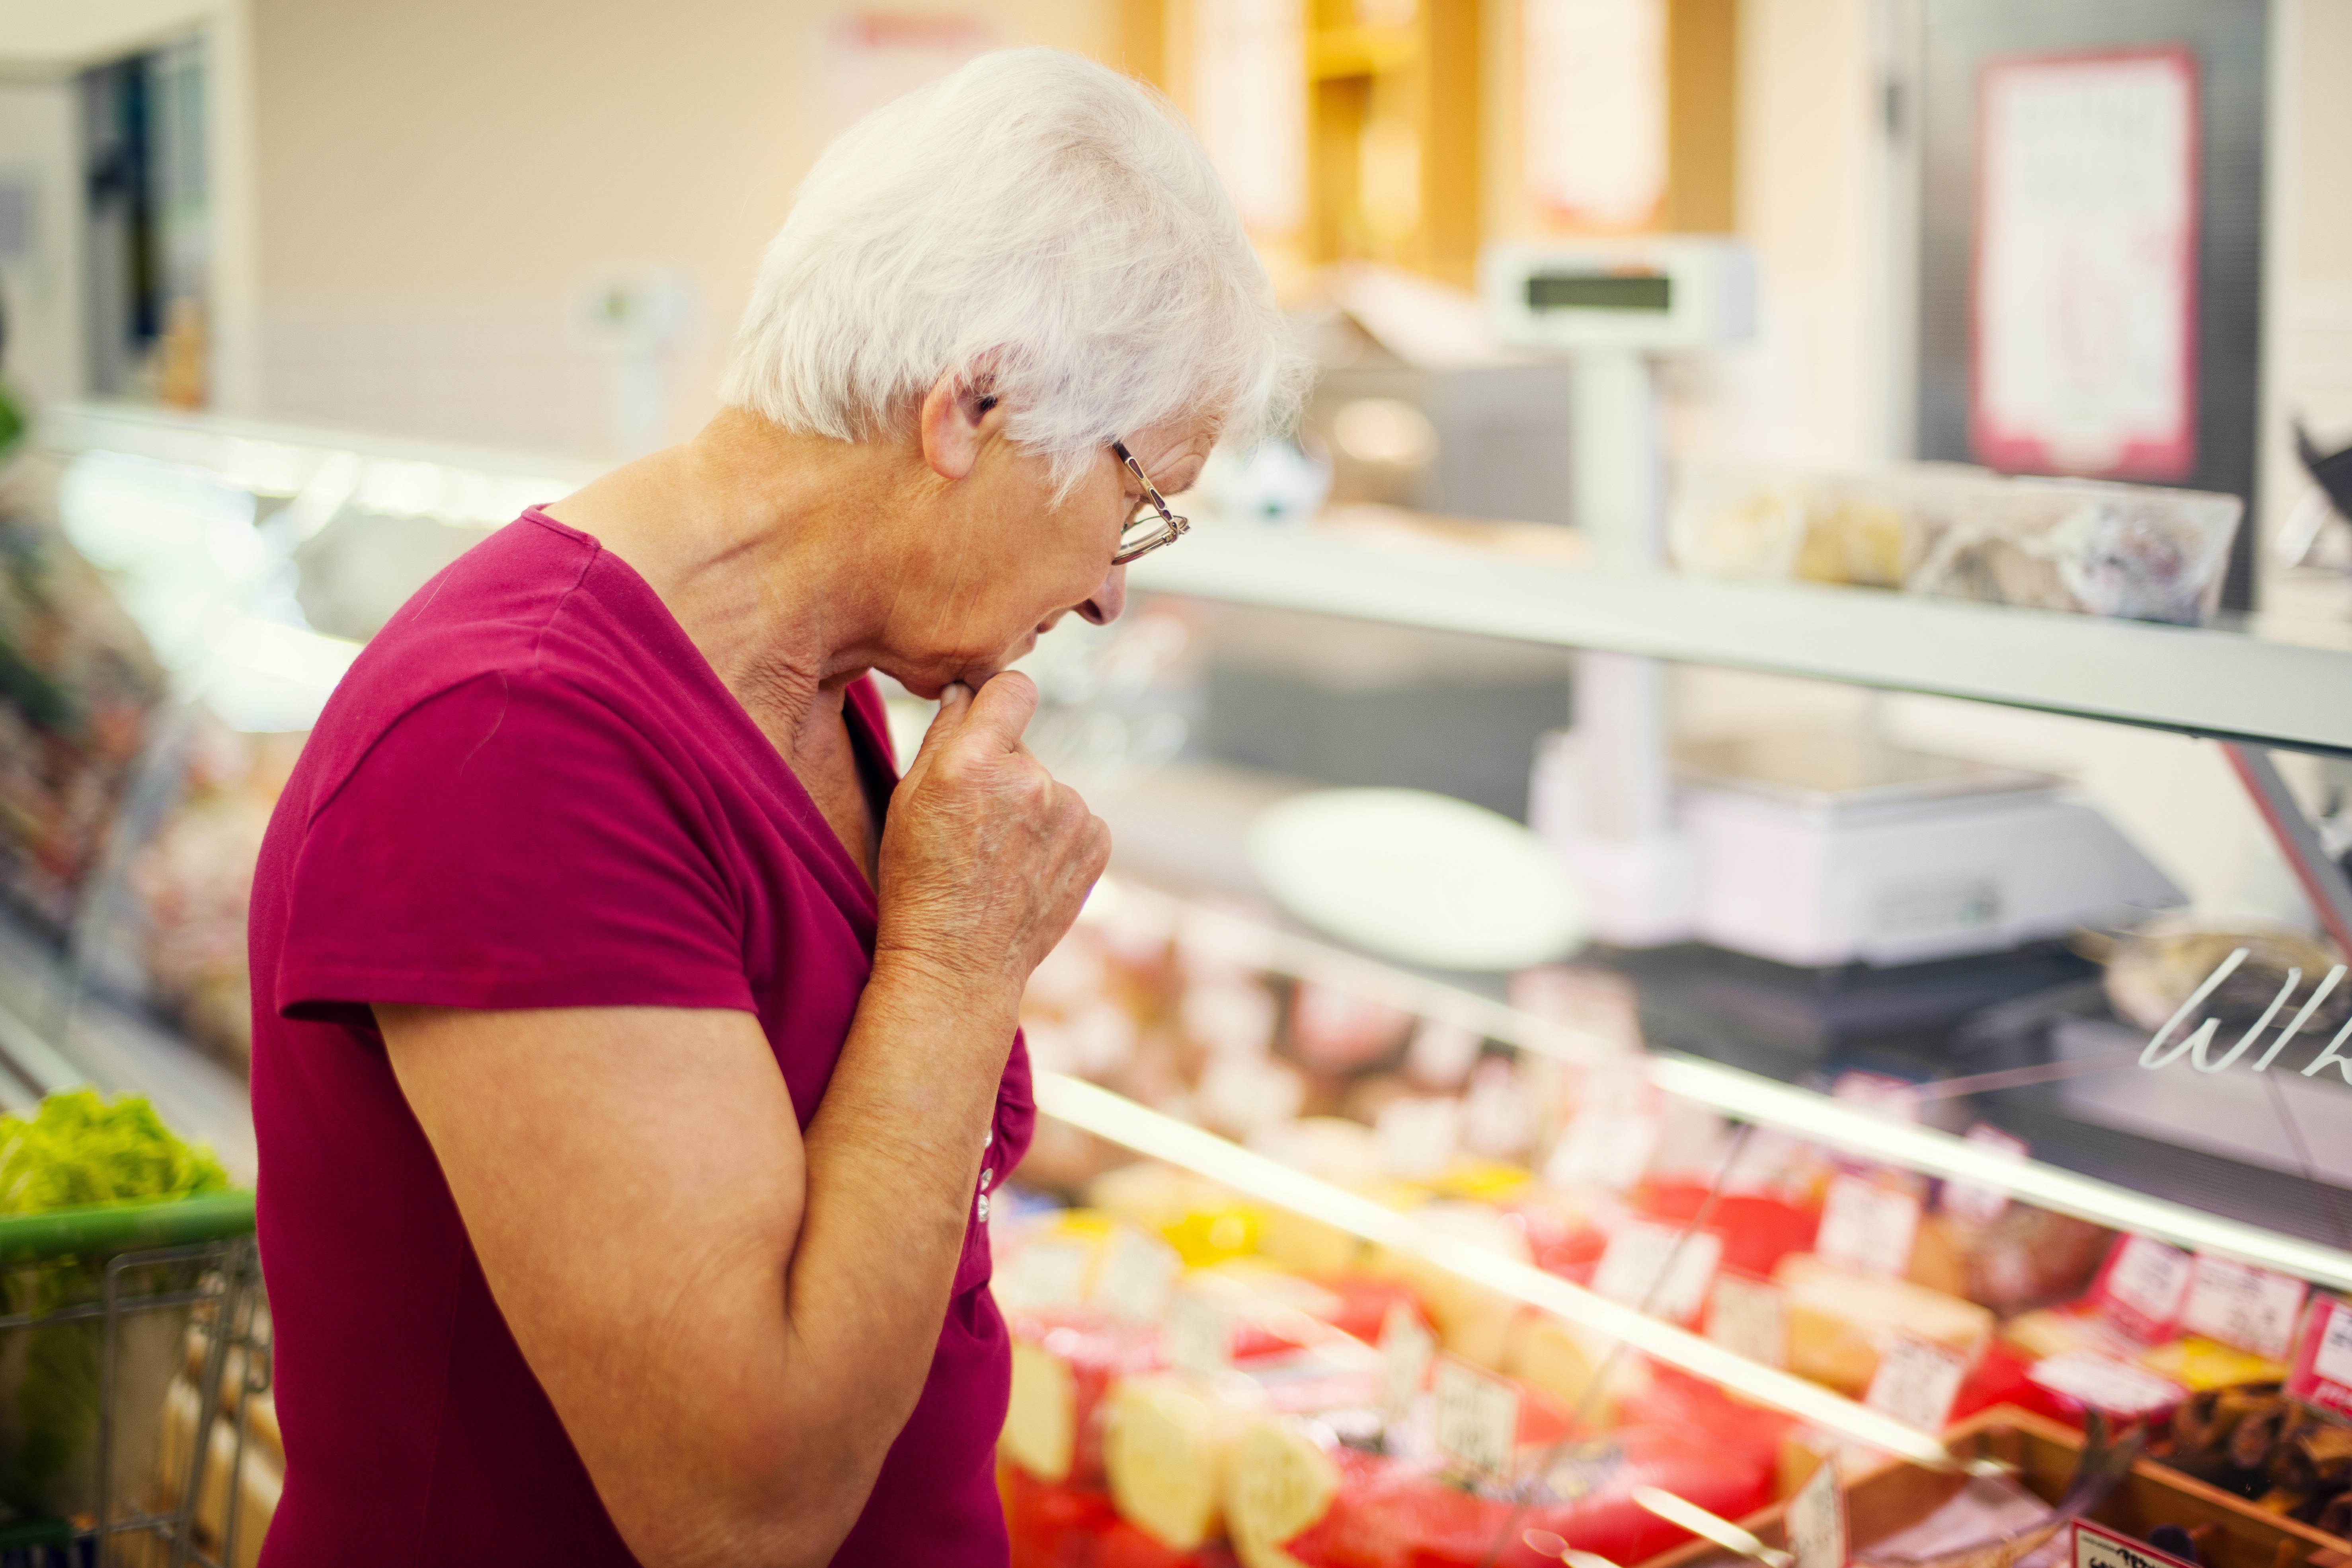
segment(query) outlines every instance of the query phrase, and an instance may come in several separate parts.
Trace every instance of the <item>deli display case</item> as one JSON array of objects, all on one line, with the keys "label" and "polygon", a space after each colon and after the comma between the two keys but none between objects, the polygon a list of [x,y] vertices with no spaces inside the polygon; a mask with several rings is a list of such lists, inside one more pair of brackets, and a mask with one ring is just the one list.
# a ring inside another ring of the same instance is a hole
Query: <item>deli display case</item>
[{"label": "deli display case", "polygon": [[[2352,638],[2332,623],[2165,624],[1824,584],[1584,563],[1559,541],[1360,510],[1292,527],[1216,521],[1134,568],[1123,622],[1056,631],[1026,663],[1045,698],[1030,744],[1113,824],[1114,868],[1033,981],[1023,1014],[1042,1123],[1029,1159],[988,1216],[1014,1365],[1000,1478],[1016,1564],[1685,1564],[1740,1555],[1780,1568],[2052,1563],[2347,1568],[2352,1552],[2352,907],[2331,795],[2352,740]],[[237,1163],[245,886],[278,782],[357,646],[426,577],[489,531],[587,477],[563,463],[89,405],[54,411],[6,473],[5,721],[16,729],[0,846],[0,1102],[84,1082],[141,1090]],[[2220,752],[2308,910],[2307,929],[2201,912],[2149,848],[2056,771],[1936,752],[1860,719],[1662,741],[1654,792],[1690,860],[1597,868],[1595,837],[1560,826],[1623,783],[1575,673],[1592,656],[1943,699],[2195,738]],[[1675,889],[1675,920],[1632,942],[1603,906],[1634,875]],[[902,748],[921,731],[924,705],[890,692]]]}]

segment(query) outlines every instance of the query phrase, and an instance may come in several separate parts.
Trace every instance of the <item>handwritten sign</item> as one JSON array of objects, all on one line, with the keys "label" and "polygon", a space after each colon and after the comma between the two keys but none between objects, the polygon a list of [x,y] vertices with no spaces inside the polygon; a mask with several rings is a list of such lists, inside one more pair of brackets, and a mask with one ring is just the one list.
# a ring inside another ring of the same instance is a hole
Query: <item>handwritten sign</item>
[{"label": "handwritten sign", "polygon": [[1409,1413],[1421,1391],[1436,1348],[1434,1339],[1413,1309],[1399,1301],[1389,1308],[1379,1344],[1382,1360],[1384,1394],[1389,1413],[1401,1418]]},{"label": "handwritten sign", "polygon": [[1895,1335],[1883,1349],[1879,1363],[1864,1398],[1864,1405],[1925,1431],[1937,1432],[1946,1425],[1969,1367],[1966,1360],[1948,1348],[1907,1334]]},{"label": "handwritten sign", "polygon": [[1726,1274],[1715,1281],[1706,1321],[1706,1337],[1744,1358],[1766,1366],[1780,1367],[1785,1363],[1787,1335],[1784,1299],[1780,1287]]},{"label": "handwritten sign", "polygon": [[1898,1278],[1907,1272],[1921,1215],[1921,1202],[1912,1194],[1880,1186],[1860,1176],[1840,1175],[1829,1184],[1816,1244],[1816,1254],[1839,1266],[1859,1272]]},{"label": "handwritten sign", "polygon": [[1846,1517],[1836,1457],[1827,1456],[1789,1501],[1785,1515],[1788,1540],[1798,1568],[1845,1568],[1847,1557]]},{"label": "handwritten sign", "polygon": [[[2290,967],[2278,993],[2257,1020],[2217,1062],[2208,1057],[2221,1025],[2210,1016],[2176,1042],[2170,1037],[2249,956],[2249,949],[2236,948],[2189,996],[2143,1048],[2138,1066],[2157,1071],[2188,1055],[2195,1070],[2209,1073],[2223,1071],[2237,1062],[2272,1025],[2303,980],[2303,970]],[[2266,1070],[2347,973],[2346,964],[2334,965],[2251,1068],[2255,1072]],[[2333,1064],[2347,1084],[2352,1084],[2352,1058],[2343,1049],[2352,1038],[2352,1020],[2347,1023],[2301,1073],[2308,1079]]]},{"label": "handwritten sign", "polygon": [[2071,1351],[2037,1362],[2029,1373],[2029,1381],[2088,1407],[2124,1418],[2147,1418],[2175,1407],[2188,1396],[2186,1388],[2150,1372],[2093,1351]]},{"label": "handwritten sign", "polygon": [[1440,1359],[1436,1370],[1434,1442],[1440,1451],[1472,1470],[1490,1476],[1508,1475],[1515,1456],[1519,1399],[1516,1387],[1449,1354]]},{"label": "handwritten sign", "polygon": [[1176,1371],[1200,1378],[1213,1378],[1230,1368],[1234,1314],[1224,1306],[1195,1289],[1180,1289],[1170,1303],[1166,1333],[1170,1362]]},{"label": "handwritten sign", "polygon": [[1167,1244],[1128,1226],[1115,1230],[1097,1274],[1093,1298],[1118,1317],[1137,1322],[1157,1321],[1167,1310],[1169,1299],[1181,1267],[1180,1258]]},{"label": "handwritten sign", "polygon": [[2091,1300],[2115,1325],[2142,1342],[2154,1343],[2175,1336],[2195,1268],[2190,1255],[2143,1236],[2129,1235],[2116,1244],[2091,1291]]},{"label": "handwritten sign", "polygon": [[2299,1279],[2208,1255],[2199,1257],[2180,1321],[2184,1330],[2272,1360],[2284,1360],[2292,1348],[2294,1331],[2308,1289]]},{"label": "handwritten sign", "polygon": [[2074,1568],[2193,1568],[2195,1566],[2126,1535],[2078,1519],[2073,1524]]},{"label": "handwritten sign", "polygon": [[1039,1238],[1023,1246],[992,1283],[1001,1306],[1010,1310],[1031,1310],[1079,1300],[1095,1250],[1091,1245],[1074,1239]]},{"label": "handwritten sign", "polygon": [[2334,1297],[2320,1297],[2315,1303],[2285,1390],[2291,1397],[2341,1416],[2352,1417],[2352,1304]]},{"label": "handwritten sign", "polygon": [[1641,1221],[1626,1221],[1611,1236],[1593,1277],[1592,1290],[1610,1300],[1645,1310],[1671,1321],[1686,1322],[1697,1317],[1721,1255],[1722,1237],[1709,1231],[1685,1235],[1676,1227]]}]

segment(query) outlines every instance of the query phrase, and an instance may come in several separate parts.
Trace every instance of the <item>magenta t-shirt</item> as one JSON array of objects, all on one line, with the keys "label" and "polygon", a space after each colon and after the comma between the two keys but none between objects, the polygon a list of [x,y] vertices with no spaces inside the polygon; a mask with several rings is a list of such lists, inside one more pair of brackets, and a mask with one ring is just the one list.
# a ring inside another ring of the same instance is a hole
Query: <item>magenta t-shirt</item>
[{"label": "magenta t-shirt", "polygon": [[[289,1465],[265,1555],[266,1568],[540,1563],[586,1568],[634,1562],[488,1290],[437,1163],[392,1073],[368,1005],[403,1003],[489,1008],[630,1005],[742,1009],[760,1019],[804,1129],[817,1110],[869,972],[877,913],[871,890],[790,770],[642,578],[590,537],[530,510],[422,588],[362,654],[325,709],[274,816],[257,871],[249,933],[256,1008],[252,1095],[260,1159],[258,1231],[276,1331],[278,1405]],[[974,1215],[925,1388],[836,1563],[1003,1565],[1008,1551],[992,1468],[1009,1386],[1009,1343],[990,1292],[986,1230]],[[993,1186],[1025,1150],[1034,1121],[1026,1058],[1016,1037],[994,1119]],[[897,777],[877,697],[863,680],[850,690],[849,723],[861,764],[878,796]]]}]

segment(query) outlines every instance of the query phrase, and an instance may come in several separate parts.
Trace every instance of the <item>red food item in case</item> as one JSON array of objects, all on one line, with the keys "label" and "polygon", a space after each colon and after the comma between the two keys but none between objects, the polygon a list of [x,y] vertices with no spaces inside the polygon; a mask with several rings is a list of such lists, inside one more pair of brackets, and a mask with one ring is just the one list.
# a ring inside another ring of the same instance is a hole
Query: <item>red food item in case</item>
[{"label": "red food item in case", "polygon": [[[1761,1194],[1728,1193],[1718,1197],[1706,1227],[1723,1240],[1719,1267],[1767,1279],[1784,1256],[1811,1249],[1820,1224],[1820,1211]],[[1645,1186],[1636,1196],[1636,1206],[1645,1216],[1668,1223],[1687,1223],[1700,1212],[1709,1189],[1694,1182],[1663,1182]]]},{"label": "red food item in case", "polygon": [[1724,1517],[1740,1517],[1769,1500],[1771,1470],[1740,1447],[1724,1447],[1696,1432],[1671,1427],[1631,1427],[1569,1449],[1554,1467],[1540,1500],[1522,1509],[1507,1500],[1464,1491],[1434,1464],[1394,1462],[1351,1452],[1339,1456],[1342,1485],[1322,1518],[1284,1547],[1303,1568],[1475,1568],[1491,1561],[1501,1568],[1538,1568],[1549,1561],[1526,1543],[1528,1531],[1547,1531],[1578,1549],[1625,1564],[1639,1562],[1690,1538],[1685,1532],[1638,1506],[1630,1496],[1634,1487],[1655,1486]]},{"label": "red food item in case", "polygon": [[1108,1495],[1103,1490],[1041,1481],[1016,1466],[1007,1464],[1000,1471],[1009,1542],[1011,1568],[1099,1568],[1097,1548],[1098,1541],[1119,1522]]},{"label": "red food item in case", "polygon": [[1663,1363],[1653,1363],[1646,1386],[1624,1394],[1620,1405],[1622,1423],[1630,1427],[1681,1428],[1707,1442],[1722,1445],[1769,1473],[1777,1466],[1787,1437],[1801,1425],[1793,1415],[1733,1400],[1713,1383]]}]

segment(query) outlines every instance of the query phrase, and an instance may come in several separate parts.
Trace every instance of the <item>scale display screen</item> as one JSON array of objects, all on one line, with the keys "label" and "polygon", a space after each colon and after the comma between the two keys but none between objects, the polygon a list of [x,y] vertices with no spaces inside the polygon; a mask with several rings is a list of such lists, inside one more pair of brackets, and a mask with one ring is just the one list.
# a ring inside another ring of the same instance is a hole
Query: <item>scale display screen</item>
[{"label": "scale display screen", "polygon": [[1568,310],[1664,313],[1672,309],[1672,277],[1663,274],[1631,274],[1591,272],[1543,272],[1526,278],[1526,301],[1531,311]]}]

